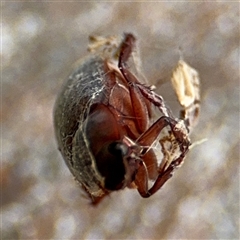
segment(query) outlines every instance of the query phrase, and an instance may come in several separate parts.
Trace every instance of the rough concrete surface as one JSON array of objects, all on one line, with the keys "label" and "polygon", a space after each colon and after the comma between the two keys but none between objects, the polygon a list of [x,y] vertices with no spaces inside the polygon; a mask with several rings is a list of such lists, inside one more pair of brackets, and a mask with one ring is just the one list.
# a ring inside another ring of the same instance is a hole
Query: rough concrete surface
[{"label": "rough concrete surface", "polygon": [[[239,23],[240,11],[238,2],[199,1],[137,2],[106,2],[28,1],[8,2],[1,2],[2,37],[1,68],[2,104],[1,115],[2,137],[1,150],[1,230],[2,239],[239,239],[239,82]],[[142,68],[145,76],[151,84],[155,84],[158,92],[167,100],[169,105],[175,106],[176,98],[170,87],[171,72],[179,60],[179,48],[184,59],[199,72],[201,79],[201,95],[202,99],[200,120],[192,135],[192,142],[207,138],[207,141],[191,149],[183,165],[159,192],[148,199],[142,199],[135,190],[126,190],[113,193],[95,208],[91,206],[65,165],[57,149],[53,131],[52,116],[53,104],[63,82],[71,71],[75,61],[86,55],[89,35],[118,35],[124,32],[132,32],[137,36],[142,58]]]}]

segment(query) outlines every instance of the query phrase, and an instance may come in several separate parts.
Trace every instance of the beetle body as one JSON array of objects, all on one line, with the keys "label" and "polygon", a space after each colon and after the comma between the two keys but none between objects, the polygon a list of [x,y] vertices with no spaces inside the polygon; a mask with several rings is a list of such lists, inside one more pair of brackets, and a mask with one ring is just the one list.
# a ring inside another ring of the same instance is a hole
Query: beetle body
[{"label": "beetle body", "polygon": [[[151,87],[144,86],[128,69],[127,63],[135,43],[135,37],[131,34],[125,34],[124,39],[118,47],[118,65],[111,58],[98,54],[93,54],[81,62],[76,70],[69,77],[57,99],[54,111],[54,119],[55,133],[60,151],[68,167],[76,179],[83,187],[91,198],[93,203],[97,203],[102,198],[111,192],[127,187],[136,188],[143,197],[149,197],[159,189],[172,175],[174,169],[182,163],[190,144],[188,136],[188,130],[183,121],[173,118],[170,110],[166,107],[162,97],[156,94]],[[161,148],[162,156],[160,160],[158,155],[154,148]],[[153,107],[159,110],[157,119],[153,113]],[[148,185],[149,179],[155,182],[149,190]]]}]

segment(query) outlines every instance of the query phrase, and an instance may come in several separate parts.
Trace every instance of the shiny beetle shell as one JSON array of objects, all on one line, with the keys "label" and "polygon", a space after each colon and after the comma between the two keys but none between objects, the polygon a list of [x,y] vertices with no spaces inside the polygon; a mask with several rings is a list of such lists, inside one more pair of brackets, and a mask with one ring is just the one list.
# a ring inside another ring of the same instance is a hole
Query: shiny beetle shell
[{"label": "shiny beetle shell", "polygon": [[[92,202],[96,203],[110,192],[128,187],[137,189],[142,197],[148,197],[155,193],[172,175],[175,169],[181,165],[190,146],[189,131],[191,124],[187,118],[178,119],[173,117],[171,111],[165,104],[163,98],[155,93],[152,87],[144,85],[128,68],[128,62],[135,47],[135,37],[131,34],[125,34],[123,40],[113,47],[116,51],[112,55],[106,54],[106,48],[101,53],[93,53],[81,62],[76,70],[69,77],[57,99],[54,111],[54,122],[55,132],[59,149],[68,167],[76,179],[91,198]],[[185,106],[181,113],[182,116],[195,116],[200,105],[193,105],[198,101],[191,101],[191,112],[188,111],[189,106]],[[153,182],[151,187],[148,186],[149,180]],[[108,41],[103,41],[105,45],[109,45]],[[116,55],[118,63],[114,62]],[[198,87],[194,91],[199,92]]]}]

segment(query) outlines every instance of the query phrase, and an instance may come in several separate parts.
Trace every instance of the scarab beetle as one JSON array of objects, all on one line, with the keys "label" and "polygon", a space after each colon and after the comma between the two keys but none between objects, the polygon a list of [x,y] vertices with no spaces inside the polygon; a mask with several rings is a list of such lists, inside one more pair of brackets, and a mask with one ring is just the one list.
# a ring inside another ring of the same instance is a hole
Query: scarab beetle
[{"label": "scarab beetle", "polygon": [[[130,58],[132,58],[136,40],[134,34],[126,33],[121,41],[116,44],[103,38],[95,39],[96,49],[100,46],[104,46],[103,50],[92,53],[79,64],[76,70],[72,73],[63,87],[56,101],[54,111],[54,122],[55,132],[59,149],[68,167],[76,179],[91,198],[92,203],[96,203],[105,196],[113,191],[123,189],[127,187],[137,189],[141,196],[145,198],[149,197],[161,188],[166,181],[172,176],[175,169],[181,165],[190,146],[189,131],[192,121],[190,117],[197,118],[199,107],[199,96],[197,72],[182,61],[180,61],[173,80],[178,99],[184,108],[181,112],[181,119],[175,118],[161,96],[155,93],[153,87],[142,83],[138,76],[131,71],[129,65]],[[190,91],[190,100],[184,103],[185,93]]]}]

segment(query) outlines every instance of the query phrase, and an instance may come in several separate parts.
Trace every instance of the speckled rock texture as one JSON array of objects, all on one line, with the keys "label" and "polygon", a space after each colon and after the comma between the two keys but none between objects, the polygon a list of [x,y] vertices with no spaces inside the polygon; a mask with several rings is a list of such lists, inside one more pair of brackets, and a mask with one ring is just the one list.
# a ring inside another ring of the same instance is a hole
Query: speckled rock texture
[{"label": "speckled rock texture", "polygon": [[[194,2],[92,2],[11,2],[1,2],[2,33],[1,74],[2,97],[1,122],[2,129],[1,158],[1,229],[2,239],[231,239],[239,239],[239,164],[239,21],[240,16],[239,3],[210,1]],[[71,72],[76,61],[87,55],[88,35],[119,35],[124,32],[133,32],[137,37],[141,55],[143,72],[148,81],[157,87],[157,92],[162,95],[169,105],[177,111],[177,101],[170,83],[171,74],[181,56],[193,67],[199,71],[202,86],[201,91],[201,112],[199,122],[191,137],[193,142],[207,138],[207,141],[192,148],[183,165],[161,190],[149,199],[142,199],[134,189],[115,192],[105,199],[96,207],[92,207],[82,191],[74,180],[58,151],[54,136],[52,115],[54,102],[63,82]]]}]

